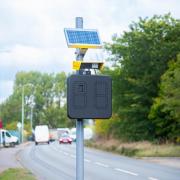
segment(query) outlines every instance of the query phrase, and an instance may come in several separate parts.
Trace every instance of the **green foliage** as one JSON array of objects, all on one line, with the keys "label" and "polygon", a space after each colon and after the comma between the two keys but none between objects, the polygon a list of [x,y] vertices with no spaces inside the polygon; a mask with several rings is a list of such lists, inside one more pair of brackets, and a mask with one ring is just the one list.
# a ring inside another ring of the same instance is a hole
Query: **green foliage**
[{"label": "green foliage", "polygon": [[139,22],[130,24],[130,32],[125,32],[121,37],[113,36],[113,43],[107,43],[106,48],[111,54],[109,61],[114,62],[114,68],[109,72],[113,79],[113,105],[114,113],[119,117],[115,127],[116,137],[120,137],[129,140],[141,140],[154,138],[154,124],[147,118],[154,99],[158,94],[161,75],[167,70],[167,64],[170,59],[174,59],[180,50],[180,21],[173,19],[169,14],[164,16],[155,16],[150,19],[149,18],[143,19],[139,18]]},{"label": "green foliage", "polygon": [[105,120],[96,120],[95,123],[95,130],[96,134],[98,134],[100,136],[104,137],[108,137],[109,133],[109,131],[110,127],[109,129],[110,122]]},{"label": "green foliage", "polygon": [[179,53],[176,60],[173,60],[169,62],[169,67],[167,71],[162,75],[161,80],[159,96],[155,99],[149,115],[149,119],[153,122],[155,128],[155,132],[156,138],[157,138],[161,141],[166,141],[167,139],[171,140],[175,142],[178,142],[180,138],[180,55]]},{"label": "green foliage", "polygon": [[28,121],[26,121],[24,125],[24,129],[26,133],[27,134],[31,134],[31,127],[29,119]]},{"label": "green foliage", "polygon": [[104,138],[104,137],[106,138],[110,138],[113,134],[114,138],[119,130],[118,126],[117,125],[118,120],[116,116],[114,114],[111,118],[111,119],[108,120],[96,119],[95,124],[95,132],[99,137]]},{"label": "green foliage", "polygon": [[19,122],[15,121],[11,121],[13,122],[6,124],[6,125],[5,129],[10,130],[17,130],[17,123]]},{"label": "green foliage", "polygon": [[49,126],[53,128],[60,127],[67,127],[67,120],[65,108],[61,108],[52,106],[48,108],[47,108],[45,112],[44,111],[45,119],[46,121]]},{"label": "green foliage", "polygon": [[1,173],[0,174],[0,180],[12,180],[10,179],[17,180],[36,180],[36,177],[30,172],[25,169],[21,168],[10,168],[6,170]]},{"label": "green foliage", "polygon": [[7,100],[7,101],[1,104],[0,107],[0,117],[2,118],[3,124],[5,127],[6,125],[7,124],[11,122],[16,122],[21,119],[21,114],[19,113],[21,110],[21,100],[17,98],[19,97],[16,95],[11,95]]}]

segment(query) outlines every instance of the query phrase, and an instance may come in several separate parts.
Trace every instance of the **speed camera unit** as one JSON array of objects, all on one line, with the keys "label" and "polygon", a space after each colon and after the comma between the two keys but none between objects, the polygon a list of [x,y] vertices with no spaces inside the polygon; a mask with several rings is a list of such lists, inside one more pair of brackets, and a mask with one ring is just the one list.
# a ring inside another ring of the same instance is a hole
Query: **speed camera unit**
[{"label": "speed camera unit", "polygon": [[72,75],[68,78],[67,83],[67,109],[68,117],[74,119],[103,119],[110,118],[112,114],[112,89],[111,91],[112,83],[111,79],[109,76],[97,75]]}]

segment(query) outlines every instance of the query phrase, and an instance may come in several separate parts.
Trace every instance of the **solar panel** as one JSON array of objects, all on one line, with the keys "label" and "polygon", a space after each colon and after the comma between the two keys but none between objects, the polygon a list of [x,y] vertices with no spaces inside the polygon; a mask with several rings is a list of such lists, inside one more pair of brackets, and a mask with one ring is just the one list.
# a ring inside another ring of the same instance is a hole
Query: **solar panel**
[{"label": "solar panel", "polygon": [[98,31],[96,30],[80,29],[64,29],[66,39],[68,47],[77,48],[101,48],[102,46],[99,36]]}]

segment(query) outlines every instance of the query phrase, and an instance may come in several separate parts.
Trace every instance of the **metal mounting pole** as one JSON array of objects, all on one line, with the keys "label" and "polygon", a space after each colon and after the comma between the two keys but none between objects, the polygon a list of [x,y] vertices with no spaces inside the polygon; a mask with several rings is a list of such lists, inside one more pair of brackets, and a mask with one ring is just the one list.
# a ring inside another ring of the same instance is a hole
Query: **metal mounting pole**
[{"label": "metal mounting pole", "polygon": [[77,119],[76,122],[76,180],[84,180],[84,136],[83,123],[83,119]]},{"label": "metal mounting pole", "polygon": [[30,122],[31,128],[31,134],[33,131],[33,106],[31,104],[31,112],[30,121],[31,123]]},{"label": "metal mounting pole", "polygon": [[[83,123],[83,119],[77,119],[76,122],[76,180],[84,180],[84,134]],[[83,28],[83,18],[81,17],[76,17],[76,28]],[[76,49],[76,60],[83,60],[83,57],[85,57],[81,54],[79,49]],[[76,71],[76,74],[80,74],[80,72],[78,71]]]}]

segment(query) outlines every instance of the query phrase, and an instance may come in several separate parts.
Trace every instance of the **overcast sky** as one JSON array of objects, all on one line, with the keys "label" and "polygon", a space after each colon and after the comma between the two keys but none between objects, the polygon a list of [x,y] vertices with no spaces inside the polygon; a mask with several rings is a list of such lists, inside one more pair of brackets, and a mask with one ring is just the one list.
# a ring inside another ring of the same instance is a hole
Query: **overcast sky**
[{"label": "overcast sky", "polygon": [[[63,30],[65,28],[75,28],[75,17],[80,16],[84,18],[84,28],[91,29],[98,29],[101,37],[101,40],[106,42],[110,41],[113,34],[116,33],[120,35],[124,30],[128,30],[128,25],[133,21],[137,21],[139,17],[151,17],[155,14],[162,15],[169,12],[176,18],[180,18],[180,0],[85,0],[87,1],[79,0],[0,0],[0,103],[6,99],[12,92],[13,82],[15,78],[15,74],[19,71],[28,71],[33,70],[50,73],[55,72],[55,73],[63,71],[68,72],[72,72],[72,62],[74,59],[74,49],[68,49],[66,43]],[[104,55],[102,51],[90,50],[85,59],[98,60],[103,59]]]}]

